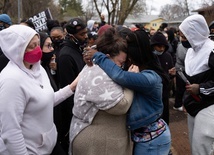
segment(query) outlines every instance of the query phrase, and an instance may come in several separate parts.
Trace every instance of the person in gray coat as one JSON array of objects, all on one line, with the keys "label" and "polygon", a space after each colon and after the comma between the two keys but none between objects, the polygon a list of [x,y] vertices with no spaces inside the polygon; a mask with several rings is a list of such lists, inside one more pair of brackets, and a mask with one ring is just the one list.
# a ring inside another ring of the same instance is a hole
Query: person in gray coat
[{"label": "person in gray coat", "polygon": [[[176,90],[175,99],[175,103],[173,107],[174,110],[183,111],[183,107],[182,98],[185,91],[185,85],[186,85],[185,83],[178,74],[178,72],[176,72]],[[184,62],[187,51],[187,47],[186,49],[182,44],[179,44],[176,51],[176,63],[175,65],[176,71],[182,71],[182,73],[185,69]]]}]

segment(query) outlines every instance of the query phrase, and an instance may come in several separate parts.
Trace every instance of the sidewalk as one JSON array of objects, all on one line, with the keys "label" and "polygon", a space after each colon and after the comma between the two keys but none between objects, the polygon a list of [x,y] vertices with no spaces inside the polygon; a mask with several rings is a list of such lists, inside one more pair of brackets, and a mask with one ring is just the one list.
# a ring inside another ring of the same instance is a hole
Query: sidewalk
[{"label": "sidewalk", "polygon": [[173,110],[174,100],[174,98],[170,98],[169,104],[170,112],[170,121],[169,125],[171,133],[172,139],[172,149],[173,155],[191,155],[189,142],[188,139],[187,119],[187,115],[185,112],[181,112],[179,111]]}]

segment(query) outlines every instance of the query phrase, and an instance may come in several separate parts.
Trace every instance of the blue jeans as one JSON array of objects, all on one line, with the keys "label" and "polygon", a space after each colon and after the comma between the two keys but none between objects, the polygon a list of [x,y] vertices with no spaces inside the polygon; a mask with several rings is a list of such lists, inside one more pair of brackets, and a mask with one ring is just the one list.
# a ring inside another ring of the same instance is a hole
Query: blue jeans
[{"label": "blue jeans", "polygon": [[166,129],[161,135],[154,139],[148,142],[144,142],[143,144],[142,142],[136,143],[135,141],[134,146],[134,151],[133,155],[168,155],[171,145],[171,136],[170,131],[168,126],[166,124]]}]

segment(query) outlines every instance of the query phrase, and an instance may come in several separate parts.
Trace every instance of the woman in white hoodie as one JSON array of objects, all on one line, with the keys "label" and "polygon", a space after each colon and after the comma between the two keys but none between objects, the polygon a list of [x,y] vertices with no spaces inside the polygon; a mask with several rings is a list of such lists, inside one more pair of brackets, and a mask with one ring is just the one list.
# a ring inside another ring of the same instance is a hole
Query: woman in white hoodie
[{"label": "woman in white hoodie", "polygon": [[72,95],[76,85],[76,81],[54,93],[46,72],[40,64],[40,59],[43,54],[39,45],[40,42],[38,33],[30,27],[22,25],[14,25],[0,32],[0,46],[4,54],[10,61],[0,74],[0,148],[0,155],[27,155],[31,154],[38,155],[46,155],[51,153],[55,145],[57,137],[57,133],[56,128],[53,122],[53,107]]}]

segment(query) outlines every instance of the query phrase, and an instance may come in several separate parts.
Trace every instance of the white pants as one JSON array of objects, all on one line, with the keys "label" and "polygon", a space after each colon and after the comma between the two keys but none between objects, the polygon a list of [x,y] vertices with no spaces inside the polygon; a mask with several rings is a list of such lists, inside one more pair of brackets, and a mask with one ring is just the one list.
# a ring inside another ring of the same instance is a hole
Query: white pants
[{"label": "white pants", "polygon": [[193,155],[214,155],[214,113],[214,105],[212,105],[202,110],[197,114],[195,118],[191,116],[188,116],[188,122],[189,138],[191,146],[192,154]]}]

